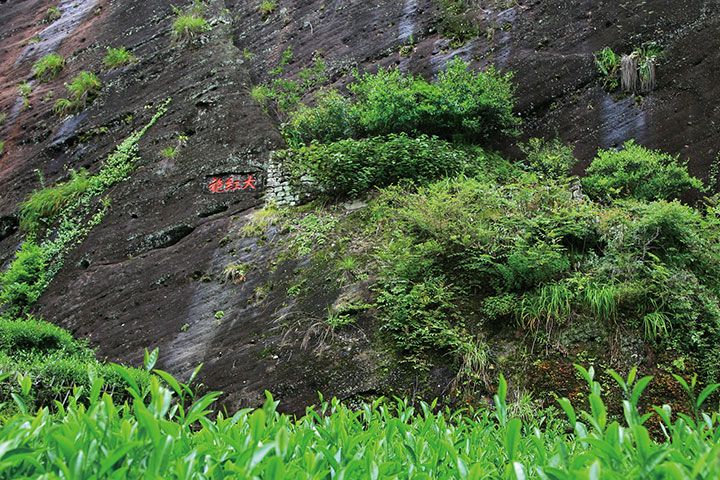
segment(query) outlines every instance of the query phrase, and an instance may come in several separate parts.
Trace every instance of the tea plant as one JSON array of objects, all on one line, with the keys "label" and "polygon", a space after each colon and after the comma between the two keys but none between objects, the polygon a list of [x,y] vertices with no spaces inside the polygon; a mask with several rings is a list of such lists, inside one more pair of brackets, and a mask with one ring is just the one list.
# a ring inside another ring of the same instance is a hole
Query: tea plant
[{"label": "tea plant", "polygon": [[[307,410],[303,417],[292,417],[278,412],[278,403],[268,392],[262,408],[240,410],[230,416],[213,408],[221,394],[213,392],[197,397],[193,384],[197,369],[186,383],[155,367],[158,352],[146,353],[146,370],[152,374],[142,383],[127,368],[112,367],[127,389],[128,400],[123,403],[112,396],[103,375],[91,374],[83,386],[55,404],[55,415],[47,407],[31,408],[23,400],[34,395],[37,388],[28,374],[4,379],[12,390],[11,402],[15,411],[6,415],[0,434],[0,442],[8,447],[0,458],[3,472],[8,478],[66,477],[71,478],[208,478],[208,472],[219,478],[438,478],[572,479],[577,478],[715,478],[720,475],[718,414],[702,412],[702,407],[719,385],[709,385],[698,394],[695,381],[681,380],[695,408],[693,416],[673,411],[666,405],[641,408],[642,395],[651,380],[631,370],[627,377],[609,371],[623,392],[622,417],[616,418],[607,413],[618,405],[608,405],[592,368],[576,367],[588,386],[588,407],[576,408],[566,397],[557,400],[566,419],[562,419],[557,409],[534,410],[517,417],[518,408],[508,402],[508,384],[501,375],[491,407],[459,410],[438,407],[437,402],[413,405],[403,400],[390,401],[380,398],[352,409],[333,398]],[[659,425],[660,435],[652,434],[651,424]]]},{"label": "tea plant", "polygon": [[356,81],[347,86],[352,97],[346,99],[336,94],[320,96],[316,107],[301,108],[293,113],[283,132],[291,146],[309,144],[313,141],[328,142],[348,138],[360,138],[398,133],[435,135],[448,140],[460,140],[479,144],[491,138],[517,134],[520,120],[513,112],[514,101],[511,75],[503,75],[491,68],[483,72],[473,72],[461,58],[450,62],[434,83],[396,70],[381,70],[374,74],[359,75]]}]

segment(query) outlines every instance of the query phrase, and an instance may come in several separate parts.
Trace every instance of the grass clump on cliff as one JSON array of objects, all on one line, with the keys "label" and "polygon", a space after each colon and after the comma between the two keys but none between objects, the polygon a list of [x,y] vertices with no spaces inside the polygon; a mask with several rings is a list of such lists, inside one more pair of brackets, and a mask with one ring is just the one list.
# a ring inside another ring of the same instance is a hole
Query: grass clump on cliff
[{"label": "grass clump on cliff", "polygon": [[80,111],[93,102],[97,96],[102,86],[102,82],[94,73],[86,71],[81,71],[65,86],[69,93],[69,97],[60,99],[55,103],[54,108],[55,113],[59,115],[68,115]]},{"label": "grass clump on cliff", "polygon": [[258,7],[258,9],[263,17],[267,17],[273,13],[274,13],[277,8],[277,2],[274,0],[263,0]]},{"label": "grass clump on cliff", "polygon": [[76,200],[90,188],[91,180],[86,171],[71,171],[71,176],[69,180],[52,187],[44,188],[33,192],[20,206],[20,226],[26,232],[33,234],[46,227],[55,219],[60,212],[72,202]]},{"label": "grass clump on cliff", "polygon": [[309,144],[314,141],[326,143],[347,138],[360,138],[398,133],[434,135],[449,140],[477,143],[482,143],[492,138],[516,134],[521,121],[513,113],[514,101],[511,74],[503,75],[491,68],[482,72],[471,71],[467,63],[458,58],[448,63],[446,70],[440,73],[436,81],[430,82],[422,78],[403,74],[397,69],[379,71],[375,74],[358,75],[356,81],[347,86],[351,96],[346,98],[336,93],[330,93],[319,97],[315,107],[302,107],[292,114],[283,131],[291,145]]},{"label": "grass clump on cliff", "polygon": [[44,23],[50,24],[60,19],[62,15],[61,10],[57,6],[53,6],[48,8],[43,19]]},{"label": "grass clump on cliff", "polygon": [[446,38],[452,39],[451,46],[457,48],[476,37],[480,34],[480,26],[478,20],[475,15],[480,8],[479,4],[474,6],[475,0],[439,0],[440,8],[440,17],[438,25],[438,31]]},{"label": "grass clump on cliff", "polygon": [[51,53],[44,56],[36,62],[34,64],[32,68],[33,76],[41,82],[46,82],[52,80],[57,77],[64,67],[65,65],[65,59],[60,55],[56,53]]},{"label": "grass clump on cliff", "polygon": [[200,0],[195,0],[193,4],[189,9],[185,10],[173,6],[173,10],[176,16],[171,28],[173,37],[180,40],[191,40],[211,30],[211,26],[204,16],[205,6]]},{"label": "grass clump on cliff", "polygon": [[103,59],[103,65],[108,69],[113,69],[136,62],[137,58],[125,47],[116,48],[108,47],[106,54]]}]

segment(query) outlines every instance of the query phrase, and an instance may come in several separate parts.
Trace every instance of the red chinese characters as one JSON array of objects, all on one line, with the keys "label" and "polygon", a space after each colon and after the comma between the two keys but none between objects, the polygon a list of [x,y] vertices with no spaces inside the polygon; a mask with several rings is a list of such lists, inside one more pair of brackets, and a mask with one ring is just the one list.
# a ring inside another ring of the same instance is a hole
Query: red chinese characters
[{"label": "red chinese characters", "polygon": [[257,190],[257,179],[251,174],[249,174],[245,176],[213,177],[208,184],[208,188],[211,193],[226,193],[238,191],[242,191]]}]

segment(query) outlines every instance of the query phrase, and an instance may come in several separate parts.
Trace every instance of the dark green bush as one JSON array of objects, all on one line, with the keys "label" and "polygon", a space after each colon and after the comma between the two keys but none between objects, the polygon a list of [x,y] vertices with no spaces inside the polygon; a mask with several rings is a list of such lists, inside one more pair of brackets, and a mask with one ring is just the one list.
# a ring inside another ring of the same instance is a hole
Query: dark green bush
[{"label": "dark green bush", "polygon": [[347,138],[359,138],[397,133],[436,135],[445,139],[472,142],[484,142],[493,137],[516,134],[520,121],[513,113],[514,102],[511,75],[501,75],[492,68],[482,72],[472,72],[464,61],[457,59],[448,63],[446,70],[440,73],[436,81],[429,82],[421,78],[403,74],[398,70],[381,70],[374,74],[364,74],[347,87],[353,97],[345,102],[335,94],[321,96],[318,107],[301,109],[294,113],[284,129],[285,136],[293,144],[317,141],[327,142]]},{"label": "dark green bush", "polygon": [[410,362],[419,367],[424,367],[426,357],[454,351],[460,347],[466,334],[462,329],[461,320],[456,308],[457,296],[452,287],[440,278],[429,278],[417,283],[404,283],[386,284],[377,301],[382,311],[384,319],[382,330],[387,333],[392,343],[398,347],[404,361]]},{"label": "dark green bush", "polygon": [[310,175],[324,193],[337,196],[354,195],[374,187],[390,185],[402,179],[408,179],[426,183],[465,171],[476,171],[486,157],[482,149],[469,147],[465,148],[459,147],[437,138],[423,135],[414,138],[402,133],[359,140],[349,139],[327,144],[314,144],[296,149],[276,152],[276,156],[283,159],[298,180],[305,175]]},{"label": "dark green bush", "polygon": [[525,144],[519,145],[526,157],[522,163],[527,170],[536,172],[541,175],[553,178],[561,178],[569,176],[572,168],[577,162],[570,147],[564,144],[559,140],[548,141],[540,138],[532,138]]},{"label": "dark green bush", "polygon": [[588,168],[582,183],[585,192],[593,198],[602,201],[617,198],[630,197],[642,200],[670,200],[678,198],[684,193],[692,189],[703,189],[701,181],[691,176],[688,172],[686,163],[681,162],[678,158],[658,151],[650,150],[632,141],[628,141],[620,151],[608,150],[601,150]]},{"label": "dark green bush", "polygon": [[26,240],[8,269],[0,275],[0,308],[5,308],[8,314],[18,316],[25,308],[34,303],[42,292],[45,271],[47,264],[47,259],[42,248],[34,243]]},{"label": "dark green bush", "polygon": [[48,354],[53,351],[61,350],[66,354],[71,355],[87,348],[84,344],[75,340],[69,332],[50,323],[30,318],[23,320],[9,320],[5,318],[0,318],[0,351],[10,355],[16,355],[21,352],[26,353],[35,353]]}]

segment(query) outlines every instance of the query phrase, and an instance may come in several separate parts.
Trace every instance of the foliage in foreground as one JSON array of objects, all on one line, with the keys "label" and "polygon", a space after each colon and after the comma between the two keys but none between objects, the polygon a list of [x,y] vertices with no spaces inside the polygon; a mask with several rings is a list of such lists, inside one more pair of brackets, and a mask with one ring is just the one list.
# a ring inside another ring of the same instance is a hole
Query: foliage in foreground
[{"label": "foliage in foreground", "polygon": [[[115,368],[126,380],[130,401],[119,404],[106,392],[101,377],[92,375],[84,399],[78,390],[65,401],[55,402],[56,414],[45,407],[34,412],[25,407],[22,397],[33,393],[32,381],[21,375],[13,397],[18,412],[5,418],[0,429],[0,478],[154,478],[175,479],[248,478],[280,479],[289,478],[394,478],[403,479],[468,478],[540,479],[717,478],[720,473],[720,431],[718,413],[701,413],[702,406],[718,385],[712,385],[698,392],[694,379],[689,383],[678,377],[690,400],[690,415],[672,412],[667,405],[639,411],[640,397],[652,378],[637,378],[634,368],[626,379],[610,372],[624,393],[622,419],[610,416],[606,405],[592,369],[576,368],[588,384],[588,409],[574,408],[566,398],[558,401],[568,420],[561,420],[555,410],[540,411],[522,419],[513,415],[507,401],[507,384],[501,376],[493,409],[453,411],[422,403],[416,408],[402,401],[388,402],[381,398],[354,411],[335,400],[310,409],[300,419],[277,413],[278,404],[269,393],[262,409],[244,409],[228,417],[211,409],[220,394],[210,393],[195,400],[190,386],[157,369],[144,389],[121,367]],[[152,369],[157,352],[146,356],[146,369]],[[655,441],[649,425],[659,421],[660,428]]]},{"label": "foliage in foreground", "polygon": [[[19,409],[29,411],[34,411],[44,406],[53,408],[56,401],[62,402],[70,395],[74,388],[83,387],[78,393],[78,398],[86,400],[90,390],[91,376],[101,377],[104,381],[103,390],[118,399],[126,398],[125,382],[114,366],[97,361],[94,352],[84,342],[75,340],[69,332],[52,324],[28,316],[24,319],[11,319],[0,317],[0,371],[11,375],[0,382],[0,411]],[[127,369],[127,373],[135,382],[147,386],[150,378],[145,371],[134,369]],[[35,388],[27,392],[16,391],[16,380],[31,381]],[[12,398],[13,393],[21,396],[15,401],[21,401],[22,405],[17,405]]]}]

